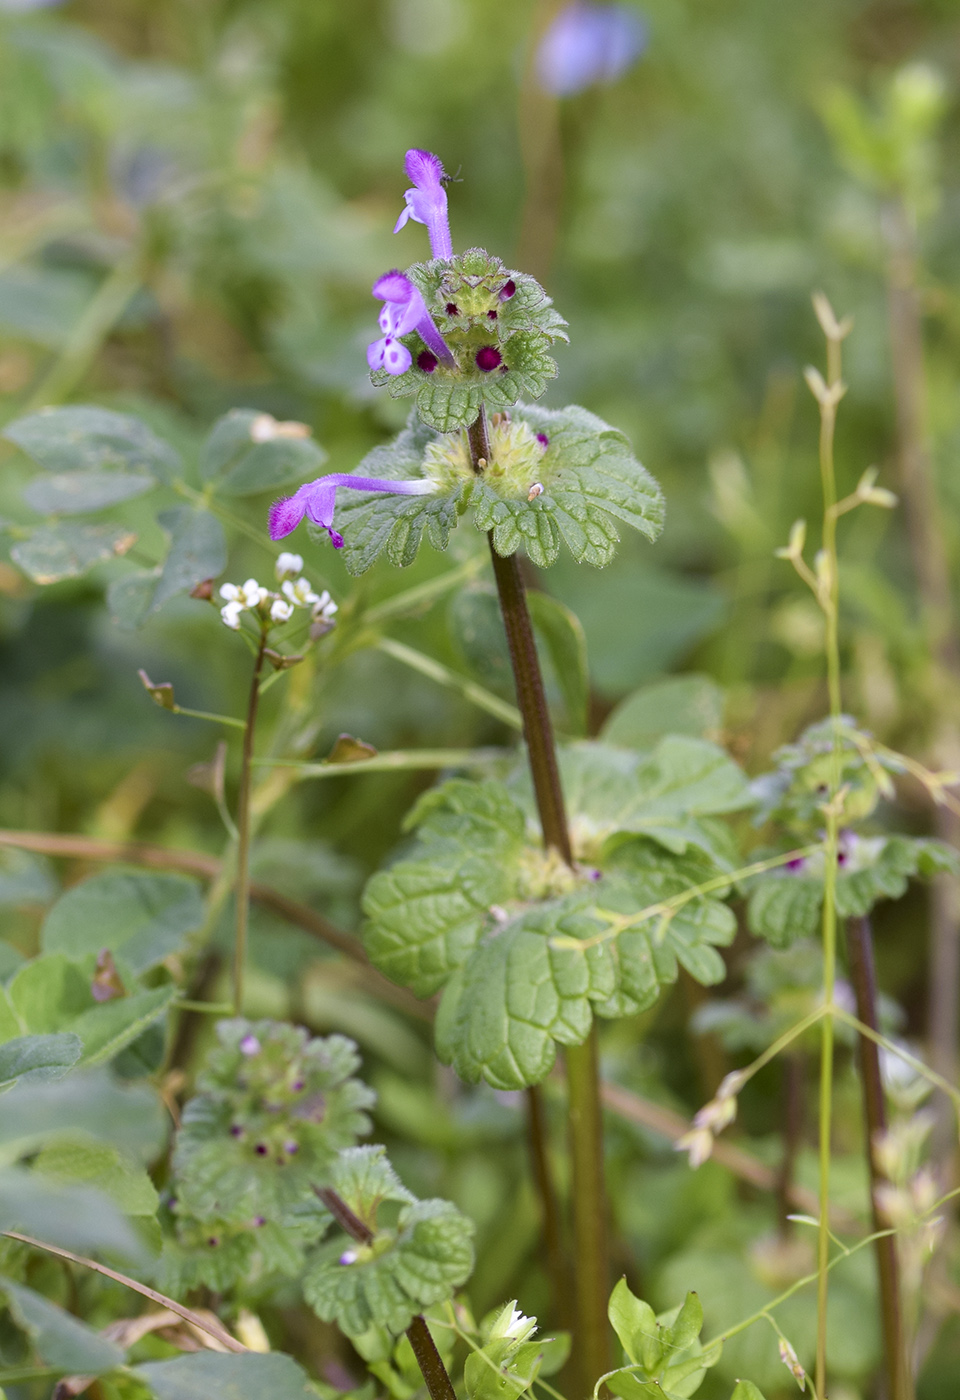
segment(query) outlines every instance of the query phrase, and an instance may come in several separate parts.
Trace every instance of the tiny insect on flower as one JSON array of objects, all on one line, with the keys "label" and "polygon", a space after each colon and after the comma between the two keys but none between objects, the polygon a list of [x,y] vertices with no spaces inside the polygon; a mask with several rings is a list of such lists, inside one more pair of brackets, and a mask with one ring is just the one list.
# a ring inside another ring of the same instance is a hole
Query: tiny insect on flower
[{"label": "tiny insect on flower", "polygon": [[279,499],[271,507],[269,517],[269,531],[271,539],[276,541],[291,533],[306,516],[311,522],[327,530],[335,548],[343,548],[344,539],[333,527],[337,488],[342,487],[365,492],[410,495],[433,494],[438,488],[437,484],[428,480],[391,480],[333,473],[304,484],[292,496]]},{"label": "tiny insect on flower", "polygon": [[435,154],[414,148],[407,151],[405,159],[405,169],[414,186],[404,193],[405,206],[394,229],[395,234],[411,219],[427,226],[433,258],[448,259],[452,257],[452,244],[449,226],[446,190],[444,184],[445,176],[442,163]]}]

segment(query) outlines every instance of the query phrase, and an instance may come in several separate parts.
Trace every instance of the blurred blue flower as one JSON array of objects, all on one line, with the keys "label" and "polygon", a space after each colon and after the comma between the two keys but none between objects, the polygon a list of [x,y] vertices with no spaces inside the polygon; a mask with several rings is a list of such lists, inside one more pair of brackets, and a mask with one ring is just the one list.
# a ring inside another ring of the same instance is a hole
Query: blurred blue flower
[{"label": "blurred blue flower", "polygon": [[591,3],[587,0],[574,0],[559,13],[543,36],[537,51],[535,63],[538,80],[544,90],[556,96],[570,96],[596,84],[610,84],[624,74],[642,54],[647,42],[647,29],[640,15],[633,9],[624,5]]}]

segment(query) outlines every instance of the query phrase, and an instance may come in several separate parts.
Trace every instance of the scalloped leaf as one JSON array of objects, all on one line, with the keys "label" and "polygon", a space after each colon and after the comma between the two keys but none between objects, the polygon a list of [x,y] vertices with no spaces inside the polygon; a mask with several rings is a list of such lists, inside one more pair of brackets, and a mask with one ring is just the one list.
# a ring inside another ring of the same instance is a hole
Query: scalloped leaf
[{"label": "scalloped leaf", "polygon": [[[418,1201],[400,1186],[381,1148],[359,1148],[343,1154],[332,1175],[333,1186],[356,1213],[359,1204],[375,1238],[369,1247],[353,1243],[345,1252],[342,1237],[322,1247],[304,1279],[304,1298],[323,1321],[335,1321],[348,1336],[360,1336],[373,1328],[383,1328],[398,1336],[424,1308],[446,1300],[469,1276],[473,1267],[473,1223],[449,1202],[437,1199]],[[401,1202],[395,1226],[388,1230],[377,1229],[376,1212],[381,1199]]]},{"label": "scalloped leaf", "polygon": [[[842,834],[841,864],[836,876],[836,911],[841,918],[867,915],[880,900],[901,898],[911,878],[929,878],[944,871],[957,872],[958,854],[940,841],[901,836],[865,838],[850,832]],[[783,867],[741,882],[747,897],[747,920],[750,931],[779,948],[787,948],[799,938],[814,935],[820,926],[823,891],[823,856],[817,852],[789,869]]]},{"label": "scalloped leaf", "polygon": [[178,1199],[184,1211],[198,1219],[243,1224],[260,1217],[275,1219],[302,1200],[327,1173],[337,1153],[370,1127],[365,1111],[373,1102],[372,1090],[352,1076],[360,1063],[354,1043],[341,1036],[311,1040],[302,1028],[271,1021],[254,1022],[236,1019],[218,1023],[219,1045],[212,1051],[198,1080],[199,1093],[185,1106],[174,1158]]},{"label": "scalloped leaf", "polygon": [[124,963],[136,974],[144,972],[181,948],[187,936],[203,926],[204,906],[197,882],[181,875],[112,869],[100,873],[68,889],[50,909],[41,930],[41,946],[45,952],[60,952],[75,960],[106,948],[122,956]]},{"label": "scalloped leaf", "polygon": [[[514,411],[511,422],[492,426],[493,461],[485,474],[475,477],[460,433],[438,433],[414,421],[391,443],[373,450],[358,467],[356,474],[391,479],[433,479],[438,493],[416,497],[345,492],[338,498],[337,527],[345,539],[344,560],[350,573],[363,573],[384,550],[398,567],[414,561],[425,530],[432,547],[444,549],[459,516],[470,506],[477,529],[492,530],[495,549],[505,557],[523,546],[533,561],[544,568],[556,561],[562,542],[577,561],[602,566],[613,558],[619,538],[618,520],[634,528],[652,541],[661,532],[664,502],[658,484],[634,456],[626,438],[597,417],[578,407],[552,411],[522,405]],[[472,402],[466,423],[475,419],[480,401]]]}]

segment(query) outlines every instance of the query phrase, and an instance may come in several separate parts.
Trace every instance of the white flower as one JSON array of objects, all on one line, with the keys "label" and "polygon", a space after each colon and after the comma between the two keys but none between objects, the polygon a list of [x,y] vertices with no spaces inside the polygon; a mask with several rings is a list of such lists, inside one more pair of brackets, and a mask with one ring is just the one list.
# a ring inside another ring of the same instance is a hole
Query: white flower
[{"label": "white flower", "polygon": [[221,610],[221,616],[224,624],[233,630],[238,630],[240,625],[240,616],[244,610],[257,608],[268,595],[268,590],[260,585],[255,579],[251,578],[241,585],[226,583],[221,586],[219,591],[226,604]]},{"label": "white flower", "polygon": [[282,591],[291,604],[298,607],[306,607],[320,602],[319,597],[314,591],[307,577],[301,577],[294,582],[288,579],[282,583]]},{"label": "white flower", "polygon": [[268,590],[262,586],[253,578],[249,578],[244,584],[238,585],[227,583],[223,584],[220,589],[220,596],[230,602],[240,603],[242,609],[255,608],[268,596]]},{"label": "white flower", "polygon": [[516,1307],[516,1299],[505,1306],[493,1323],[490,1332],[489,1340],[500,1339],[507,1339],[518,1342],[526,1340],[536,1329],[536,1318],[528,1318]]},{"label": "white flower", "polygon": [[270,609],[270,615],[272,620],[276,622],[286,622],[293,614],[294,609],[292,604],[282,599],[278,598],[272,602]]},{"label": "white flower", "polygon": [[300,555],[289,552],[282,552],[277,558],[275,567],[278,580],[301,573],[303,566],[303,560]]},{"label": "white flower", "polygon": [[328,591],[324,590],[322,594],[317,597],[313,608],[312,617],[314,622],[331,622],[338,610],[338,606],[332,599]]},{"label": "white flower", "polygon": [[674,1148],[678,1151],[687,1151],[690,1167],[697,1170],[711,1155],[714,1143],[713,1133],[706,1127],[694,1127],[675,1141]]}]

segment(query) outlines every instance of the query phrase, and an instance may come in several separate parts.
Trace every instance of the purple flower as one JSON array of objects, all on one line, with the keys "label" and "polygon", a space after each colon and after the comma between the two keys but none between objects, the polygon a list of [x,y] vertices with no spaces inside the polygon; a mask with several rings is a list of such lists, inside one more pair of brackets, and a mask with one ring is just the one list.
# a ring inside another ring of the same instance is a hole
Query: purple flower
[{"label": "purple flower", "polygon": [[431,494],[437,490],[436,484],[428,480],[389,480],[337,473],[332,473],[303,485],[291,496],[274,501],[269,514],[269,531],[271,539],[276,541],[291,533],[306,516],[315,524],[327,529],[335,548],[342,548],[344,543],[342,536],[332,528],[337,487],[347,487],[354,490],[409,495]]},{"label": "purple flower", "polygon": [[638,13],[627,5],[591,3],[587,0],[574,0],[559,13],[544,35],[536,53],[536,71],[540,84],[545,91],[560,97],[574,95],[595,84],[610,84],[626,72],[640,56],[646,44],[646,28]]},{"label": "purple flower", "polygon": [[240,1041],[239,1048],[242,1054],[249,1057],[258,1054],[261,1048],[260,1042],[255,1035],[249,1033]]},{"label": "purple flower", "polygon": [[448,219],[446,190],[443,183],[444,173],[442,164],[438,157],[429,152],[417,149],[409,149],[405,158],[405,171],[415,186],[404,193],[406,205],[393,231],[397,232],[411,219],[427,226],[433,258],[448,259],[452,257],[452,245]]},{"label": "purple flower", "polygon": [[449,368],[455,365],[454,358],[428,312],[420,292],[408,278],[395,269],[383,275],[372,287],[373,296],[385,302],[378,320],[384,337],[368,346],[367,357],[370,370],[385,369],[391,375],[402,374],[411,367],[412,359],[410,352],[398,338],[415,330],[435,357],[434,369],[437,361],[443,361]]}]

